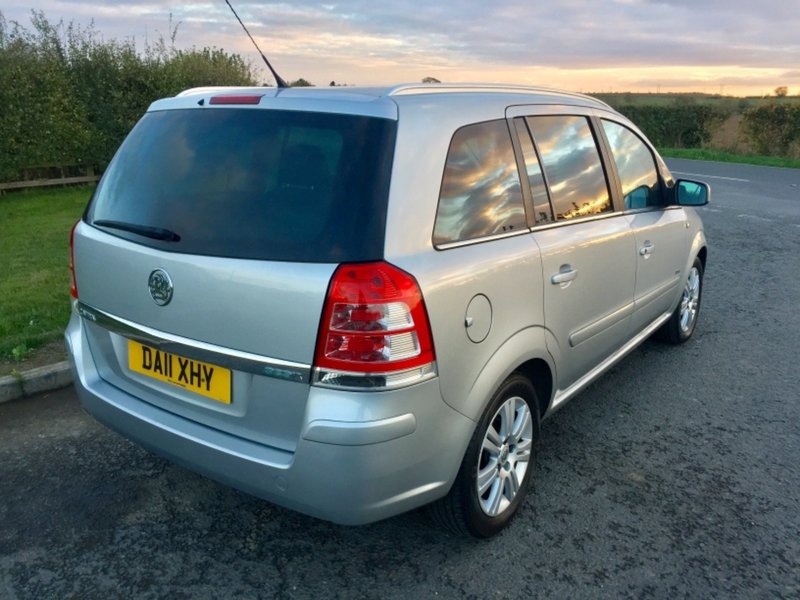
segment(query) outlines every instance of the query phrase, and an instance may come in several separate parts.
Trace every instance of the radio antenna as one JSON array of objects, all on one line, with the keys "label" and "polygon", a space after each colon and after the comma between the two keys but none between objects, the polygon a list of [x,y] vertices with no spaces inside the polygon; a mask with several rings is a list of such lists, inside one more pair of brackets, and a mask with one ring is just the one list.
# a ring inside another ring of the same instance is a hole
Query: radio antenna
[{"label": "radio antenna", "polygon": [[259,53],[268,68],[272,74],[276,82],[278,88],[286,88],[290,86],[280,77],[262,51],[231,4],[229,0],[225,0],[225,1]]}]

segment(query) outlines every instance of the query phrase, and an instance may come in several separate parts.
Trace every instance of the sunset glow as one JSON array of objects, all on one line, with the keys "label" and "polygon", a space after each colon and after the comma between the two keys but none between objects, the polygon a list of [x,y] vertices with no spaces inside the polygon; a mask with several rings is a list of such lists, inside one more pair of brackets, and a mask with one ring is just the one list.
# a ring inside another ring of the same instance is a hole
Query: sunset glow
[{"label": "sunset glow", "polygon": [[[741,0],[597,0],[575,0],[554,4],[509,1],[496,3],[444,1],[433,6],[402,0],[386,4],[358,1],[324,4],[302,0],[297,2],[234,2],[235,7],[277,70],[287,80],[303,78],[321,86],[333,81],[354,86],[416,81],[429,76],[448,82],[488,82],[530,84],[587,92],[700,92],[729,95],[769,95],[779,86],[788,86],[790,95],[800,94],[800,13],[794,0],[767,0],[757,3]],[[162,37],[168,41],[172,27],[177,26],[176,47],[214,46],[238,53],[250,61],[263,81],[271,81],[258,56],[223,2],[187,2],[54,0],[1,9],[4,19],[30,28],[30,10],[43,11],[49,21],[93,25],[103,39],[133,40],[140,49]]]}]

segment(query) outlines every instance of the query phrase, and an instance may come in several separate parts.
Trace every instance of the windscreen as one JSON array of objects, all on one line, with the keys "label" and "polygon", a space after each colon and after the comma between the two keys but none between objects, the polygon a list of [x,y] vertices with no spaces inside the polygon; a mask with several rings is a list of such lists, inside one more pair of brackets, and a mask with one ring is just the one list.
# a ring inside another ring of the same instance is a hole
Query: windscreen
[{"label": "windscreen", "polygon": [[367,261],[382,258],[387,199],[396,130],[395,121],[370,117],[322,113],[233,108],[156,111],[145,115],[128,136],[101,180],[86,215],[89,223],[111,234],[166,251],[226,257],[305,262]]}]

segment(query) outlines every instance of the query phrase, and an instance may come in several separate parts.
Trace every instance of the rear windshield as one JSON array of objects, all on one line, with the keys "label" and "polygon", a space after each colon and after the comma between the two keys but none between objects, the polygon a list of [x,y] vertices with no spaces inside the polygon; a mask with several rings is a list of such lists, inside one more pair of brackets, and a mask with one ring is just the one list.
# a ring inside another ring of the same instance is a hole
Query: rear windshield
[{"label": "rear windshield", "polygon": [[213,256],[307,262],[334,262],[382,259],[387,199],[396,128],[395,121],[370,117],[320,113],[233,108],[158,111],[146,114],[128,136],[101,180],[87,213],[87,221],[109,233],[162,250]]}]

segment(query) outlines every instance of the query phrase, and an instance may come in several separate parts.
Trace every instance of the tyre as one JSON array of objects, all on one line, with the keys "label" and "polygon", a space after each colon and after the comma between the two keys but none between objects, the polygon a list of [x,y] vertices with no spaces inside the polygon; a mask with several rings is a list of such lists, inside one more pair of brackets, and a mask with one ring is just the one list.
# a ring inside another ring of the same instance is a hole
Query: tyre
[{"label": "tyre", "polygon": [[688,340],[693,334],[699,314],[702,293],[703,271],[703,265],[699,259],[695,258],[687,276],[679,304],[668,321],[658,330],[657,337],[662,341],[673,344],[679,344]]},{"label": "tyre", "polygon": [[538,441],[540,420],[536,393],[529,380],[515,373],[506,380],[490,401],[471,438],[458,474],[449,494],[429,507],[429,511],[434,520],[454,533],[471,535],[480,538],[487,538],[500,532],[511,520],[524,500],[534,471],[535,448]]}]

